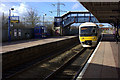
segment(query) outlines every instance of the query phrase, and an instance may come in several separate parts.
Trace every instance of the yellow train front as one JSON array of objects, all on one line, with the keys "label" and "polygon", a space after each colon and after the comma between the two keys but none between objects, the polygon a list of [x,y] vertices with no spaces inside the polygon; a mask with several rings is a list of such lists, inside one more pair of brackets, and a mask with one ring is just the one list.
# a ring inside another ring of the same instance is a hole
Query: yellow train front
[{"label": "yellow train front", "polygon": [[79,27],[79,37],[80,43],[81,43],[83,47],[95,47],[99,38],[100,38],[101,32],[101,30],[97,24],[90,22],[85,22],[87,23],[82,23]]}]

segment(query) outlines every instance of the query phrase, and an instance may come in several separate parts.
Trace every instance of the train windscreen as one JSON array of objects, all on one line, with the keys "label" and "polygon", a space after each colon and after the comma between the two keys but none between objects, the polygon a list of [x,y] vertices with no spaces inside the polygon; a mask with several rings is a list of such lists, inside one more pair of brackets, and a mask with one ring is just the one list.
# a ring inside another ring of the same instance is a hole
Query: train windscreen
[{"label": "train windscreen", "polygon": [[96,36],[96,26],[84,26],[86,27],[81,27],[81,29],[80,36]]}]

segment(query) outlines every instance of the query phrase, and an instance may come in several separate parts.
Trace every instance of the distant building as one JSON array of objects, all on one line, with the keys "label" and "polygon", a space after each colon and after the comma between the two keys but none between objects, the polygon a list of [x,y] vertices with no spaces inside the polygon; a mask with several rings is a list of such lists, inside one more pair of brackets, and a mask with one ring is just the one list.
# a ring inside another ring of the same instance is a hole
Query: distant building
[{"label": "distant building", "polygon": [[102,31],[107,30],[112,30],[112,28],[104,28],[106,27],[100,29],[104,30]]}]

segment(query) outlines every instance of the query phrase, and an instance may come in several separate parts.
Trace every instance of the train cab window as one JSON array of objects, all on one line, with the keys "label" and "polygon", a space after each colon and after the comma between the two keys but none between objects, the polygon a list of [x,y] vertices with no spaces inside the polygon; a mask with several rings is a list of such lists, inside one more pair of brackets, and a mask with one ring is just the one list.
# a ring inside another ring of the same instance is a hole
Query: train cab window
[{"label": "train cab window", "polygon": [[93,29],[93,33],[96,33],[96,31],[97,30]]},{"label": "train cab window", "polygon": [[80,36],[96,36],[97,32],[96,34],[97,31],[96,26],[84,26],[86,27],[81,27],[81,31]]}]

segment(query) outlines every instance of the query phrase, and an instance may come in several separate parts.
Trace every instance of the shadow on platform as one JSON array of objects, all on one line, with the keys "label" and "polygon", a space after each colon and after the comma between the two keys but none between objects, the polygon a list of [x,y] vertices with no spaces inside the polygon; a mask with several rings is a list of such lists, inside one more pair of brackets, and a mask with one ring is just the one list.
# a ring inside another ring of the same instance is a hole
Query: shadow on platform
[{"label": "shadow on platform", "polygon": [[90,63],[89,66],[86,71],[82,78],[82,80],[90,80],[88,79],[93,80],[97,80],[95,79],[100,80],[104,79],[102,80],[106,79],[105,80],[107,79],[114,80],[119,80],[120,78],[120,68],[115,67],[111,66],[102,65],[98,64]]},{"label": "shadow on platform", "polygon": [[100,80],[107,80],[105,79],[109,80],[107,79],[112,80],[120,80],[120,58],[119,60],[120,56],[120,37],[119,40],[118,44],[116,44],[116,41],[113,34],[103,34],[103,37],[101,42],[105,42],[110,43],[110,44],[112,51],[115,62],[115,65],[117,66],[109,66],[101,64],[91,63],[90,62],[89,66],[86,71],[82,78],[82,79],[79,80],[90,80],[88,79],[93,80],[97,80],[95,79]]},{"label": "shadow on platform", "polygon": [[[107,42],[116,42],[116,39],[115,39],[113,34],[103,34],[103,36],[102,41]],[[120,39],[119,40],[120,42]]]}]

